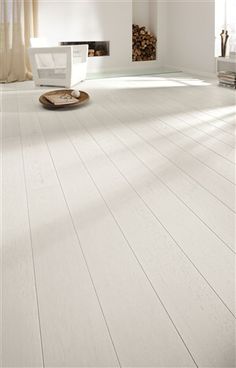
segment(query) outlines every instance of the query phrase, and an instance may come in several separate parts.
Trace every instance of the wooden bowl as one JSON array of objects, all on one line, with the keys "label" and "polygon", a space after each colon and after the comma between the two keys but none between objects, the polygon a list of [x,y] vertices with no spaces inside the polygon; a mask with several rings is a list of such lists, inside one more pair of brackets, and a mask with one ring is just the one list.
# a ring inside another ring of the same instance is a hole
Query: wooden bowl
[{"label": "wooden bowl", "polygon": [[89,100],[89,96],[86,92],[82,91],[80,91],[80,95],[78,99],[78,102],[72,103],[74,104],[69,104],[55,105],[49,101],[46,97],[47,96],[51,94],[54,94],[63,95],[67,92],[70,96],[73,89],[64,89],[62,90],[56,90],[44,93],[44,94],[39,97],[39,100],[40,102],[45,108],[50,109],[57,109],[77,107],[86,102]]}]

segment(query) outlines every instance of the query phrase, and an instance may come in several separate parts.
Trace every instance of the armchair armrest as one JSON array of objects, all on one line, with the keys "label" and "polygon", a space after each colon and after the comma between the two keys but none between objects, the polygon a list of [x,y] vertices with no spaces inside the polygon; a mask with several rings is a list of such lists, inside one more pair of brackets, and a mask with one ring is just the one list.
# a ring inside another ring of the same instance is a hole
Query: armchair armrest
[{"label": "armchair armrest", "polygon": [[73,57],[76,61],[76,59],[80,60],[77,62],[81,62],[83,63],[87,62],[88,56],[88,46],[87,44],[85,45],[76,45],[72,46],[73,48]]},{"label": "armchair armrest", "polygon": [[85,79],[86,74],[88,51],[88,45],[81,45],[75,46],[66,45],[64,46],[54,46],[32,47],[28,49],[34,80],[36,85],[58,85],[71,86]]}]

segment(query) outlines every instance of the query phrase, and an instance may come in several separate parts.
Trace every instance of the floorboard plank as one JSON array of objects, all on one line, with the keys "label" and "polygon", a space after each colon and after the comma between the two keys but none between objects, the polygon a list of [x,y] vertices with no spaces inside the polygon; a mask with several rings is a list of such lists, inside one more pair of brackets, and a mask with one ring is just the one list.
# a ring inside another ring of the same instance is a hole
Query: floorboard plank
[{"label": "floorboard plank", "polygon": [[[126,129],[127,121],[129,121],[129,116],[127,110],[121,112],[119,105],[114,109],[113,105],[111,110],[108,105],[107,110],[111,112],[110,120],[112,113],[119,117],[125,125],[120,125],[124,139],[129,136],[130,139],[129,144],[140,158],[169,189],[194,213],[203,221],[205,225],[210,227],[213,232],[228,246],[234,250],[234,216],[232,211],[226,207],[195,181],[159,152],[149,145],[150,140],[152,141],[154,135],[149,130],[147,126],[132,124],[128,124],[131,129]],[[231,194],[231,207],[234,202],[234,192],[232,189]],[[100,116],[99,112],[94,113]],[[141,137],[136,134],[137,131]],[[145,137],[144,141],[142,137]]]},{"label": "floorboard plank", "polygon": [[[31,104],[19,95],[19,105],[21,106],[20,119],[28,195],[33,249],[35,261],[35,267],[39,298],[39,303],[45,363],[45,367],[95,367],[115,367],[119,366],[114,349],[95,290],[80,247],[80,243],[78,239],[55,172],[46,144],[43,139],[36,114],[27,111]],[[50,113],[45,113],[44,117],[46,121],[50,119]]]},{"label": "floorboard plank", "polygon": [[235,300],[234,225],[231,219],[234,208],[235,168],[233,164],[235,127],[235,91],[218,87],[215,80],[204,80],[180,73],[87,80],[76,88],[89,92],[90,103],[74,110],[47,111],[37,101],[41,93],[59,88],[45,87],[34,87],[32,81],[0,85],[2,117],[4,121],[1,131],[3,142],[2,202],[3,212],[3,250],[2,314],[4,318],[2,334],[3,361],[6,367],[120,367],[235,367]]},{"label": "floorboard plank", "polygon": [[[94,278],[97,291],[99,295],[122,366],[180,366],[185,365],[194,367],[194,362],[160,301],[153,290],[146,276],[128,246],[126,240],[116,222],[112,216],[98,190],[94,190],[94,183],[64,132],[59,128],[57,119],[62,120],[70,127],[70,112],[63,116],[59,113],[55,114],[57,118],[51,117],[50,122],[40,119],[46,139],[50,148],[53,159],[65,192],[66,197],[80,237],[84,252]],[[96,157],[95,164],[98,168],[102,169],[100,158]],[[90,152],[90,147],[85,148],[87,140],[82,137],[84,150]],[[168,354],[169,349],[173,350],[172,355]]]},{"label": "floorboard plank", "polygon": [[[206,228],[200,224],[198,225],[198,220],[189,214],[187,209],[184,210],[181,204],[176,201],[176,213],[170,214],[168,219],[165,208],[168,208],[168,202],[172,205],[172,201],[166,202],[167,197],[164,195],[160,196],[157,191],[159,187],[163,188],[163,186],[144,165],[142,161],[138,160],[134,146],[130,140],[129,133],[124,127],[123,131],[118,124],[118,128],[113,127],[110,116],[106,114],[104,120],[96,109],[96,118],[90,119],[93,123],[92,127],[90,122],[90,127],[93,133],[98,133],[108,135],[107,131],[101,128],[101,124],[103,120],[105,125],[121,140],[119,141],[110,135],[106,140],[108,142],[113,142],[109,145],[114,147],[112,153],[119,155],[126,155],[122,162],[123,174],[129,173],[128,179],[130,177],[135,188],[139,188],[138,192],[142,193],[144,179],[146,176],[146,191],[149,186],[153,194],[153,203],[160,201],[160,205],[154,206],[156,215],[166,216],[164,223],[167,228],[174,231],[173,236],[175,238],[176,232],[180,234],[176,237],[180,244],[193,261],[196,266],[200,269],[207,279],[219,293],[226,302],[233,312],[234,308],[234,300],[233,253]],[[177,228],[174,224],[178,222],[178,218],[189,226],[191,233],[186,237],[185,231],[182,238],[183,228],[181,222]],[[82,112],[80,112],[78,119],[86,119]],[[160,198],[163,198],[163,210],[162,207]],[[217,253],[215,251],[216,247],[219,247]],[[124,167],[127,160],[127,168]],[[206,255],[202,258],[202,252]],[[221,278],[219,278],[219,269],[220,271]],[[219,251],[222,255],[218,257]],[[86,118],[89,112],[86,111]],[[189,223],[189,217],[191,217],[191,221]],[[193,220],[193,226],[190,225]],[[229,268],[225,265],[231,265]],[[213,261],[214,256],[216,256],[215,260]],[[208,239],[207,243],[204,239]],[[231,285],[228,289],[227,285]]]},{"label": "floorboard plank", "polygon": [[[109,135],[93,126],[94,121],[86,110],[75,114],[76,118],[72,116],[63,124],[77,150],[81,156],[94,180],[97,184],[108,205],[116,218],[130,243],[138,254],[140,262],[149,276],[158,293],[165,302],[165,306],[172,316],[197,363],[201,366],[221,365],[224,359],[221,353],[217,354],[215,346],[219,343],[219,347],[227,341],[225,348],[227,347],[229,360],[227,364],[232,365],[234,361],[233,346],[229,347],[234,332],[233,325],[234,321],[233,317],[192,266],[189,261],[185,259],[168,234],[147,209],[137,195],[111,163],[104,153],[100,151],[96,144],[88,135],[87,129],[93,134],[94,130],[97,139],[102,142],[102,146],[110,149],[120,161],[125,166],[128,159],[126,154],[121,154],[122,150],[116,150],[116,141]],[[228,325],[227,332],[221,342],[215,340],[214,336],[222,330],[221,322]],[[205,334],[206,340],[202,340],[202,344],[193,340],[191,336],[200,336],[203,324],[210,335]],[[129,165],[124,169],[134,174],[138,172],[143,178],[146,174]],[[181,317],[176,311],[180,311],[183,299],[186,304]],[[231,299],[233,289],[227,291]],[[176,274],[180,282],[176,287]],[[188,315],[187,310],[191,310],[191,320]],[[215,320],[221,321],[217,327]],[[211,305],[217,307],[213,312]],[[194,285],[191,296],[191,289],[190,285]],[[188,327],[193,333],[194,334],[188,333]],[[177,287],[178,293],[174,293]],[[200,312],[204,307],[204,313]],[[186,285],[186,274],[188,281]]]},{"label": "floorboard plank", "polygon": [[[31,250],[31,243],[26,196],[25,189],[21,151],[21,143],[19,138],[8,138],[3,141],[3,195],[2,220],[3,228],[2,239],[3,241],[2,252],[2,316],[3,320],[1,346],[2,346],[2,362],[4,367],[42,367],[43,361],[40,333],[39,318],[37,306],[37,299],[35,286],[34,269]],[[6,115],[4,118],[5,124],[9,123]]]}]

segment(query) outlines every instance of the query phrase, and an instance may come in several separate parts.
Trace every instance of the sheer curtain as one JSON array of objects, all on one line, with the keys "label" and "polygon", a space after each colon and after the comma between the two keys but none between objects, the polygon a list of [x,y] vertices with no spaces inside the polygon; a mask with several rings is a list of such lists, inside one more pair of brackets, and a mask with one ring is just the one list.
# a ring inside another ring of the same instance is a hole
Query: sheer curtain
[{"label": "sheer curtain", "polygon": [[1,0],[0,36],[0,81],[4,82],[21,81],[31,79],[31,75],[27,49],[29,46],[30,37],[36,36],[37,28],[38,0]]},{"label": "sheer curtain", "polygon": [[236,0],[215,0],[215,41],[216,39],[215,46],[215,56],[219,56],[221,54],[220,50],[221,48],[220,44],[221,44],[220,34],[223,30],[228,31],[229,37],[229,41],[227,47],[227,57],[230,51],[236,52]]}]

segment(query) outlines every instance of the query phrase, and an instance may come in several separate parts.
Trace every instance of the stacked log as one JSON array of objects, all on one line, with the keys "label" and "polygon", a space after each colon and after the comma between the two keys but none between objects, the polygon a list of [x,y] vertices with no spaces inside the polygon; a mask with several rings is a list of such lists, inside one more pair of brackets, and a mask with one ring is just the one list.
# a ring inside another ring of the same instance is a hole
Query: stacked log
[{"label": "stacked log", "polygon": [[156,38],[151,32],[147,31],[145,26],[139,27],[141,26],[135,25],[133,23],[132,30],[132,60],[134,61],[138,61],[155,60],[156,58],[156,44],[157,40]]},{"label": "stacked log", "polygon": [[99,49],[94,50],[96,49],[89,49],[88,52],[88,56],[91,57],[98,56],[102,56],[106,55],[106,50],[105,50],[101,48]]},{"label": "stacked log", "polygon": [[95,53],[95,50],[93,49],[89,49],[88,52],[88,57],[94,57]]}]

